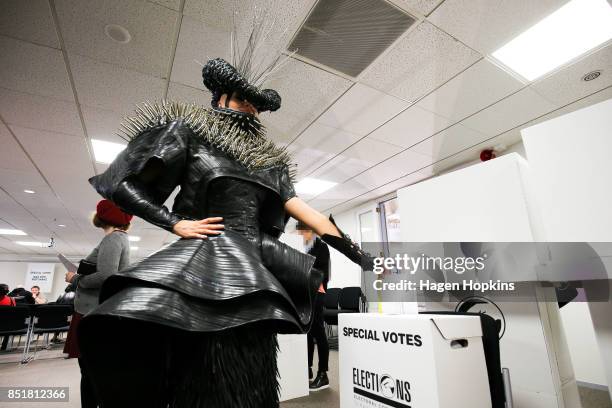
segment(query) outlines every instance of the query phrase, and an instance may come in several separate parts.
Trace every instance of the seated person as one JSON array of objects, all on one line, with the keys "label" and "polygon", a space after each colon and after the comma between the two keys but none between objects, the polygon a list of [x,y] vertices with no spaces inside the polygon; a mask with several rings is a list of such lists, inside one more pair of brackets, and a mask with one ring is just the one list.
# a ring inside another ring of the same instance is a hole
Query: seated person
[{"label": "seated person", "polygon": [[14,298],[17,304],[36,304],[31,292],[27,291],[23,286],[24,285],[20,285],[9,293],[8,296]]},{"label": "seated person", "polygon": [[15,306],[16,304],[15,299],[11,298],[13,297],[8,296],[9,292],[9,286],[6,284],[0,284],[0,306]]},{"label": "seated person", "polygon": [[33,297],[35,301],[35,304],[46,304],[48,300],[44,297],[40,291],[40,287],[35,285],[36,286],[32,286],[31,291]]}]

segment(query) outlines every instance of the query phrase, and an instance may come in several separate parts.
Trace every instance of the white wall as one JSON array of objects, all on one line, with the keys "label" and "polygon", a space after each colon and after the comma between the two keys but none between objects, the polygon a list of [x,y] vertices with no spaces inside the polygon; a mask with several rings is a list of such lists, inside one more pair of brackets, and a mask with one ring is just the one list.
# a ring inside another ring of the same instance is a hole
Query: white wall
[{"label": "white wall", "polygon": [[[522,130],[523,139],[540,206],[546,211],[542,214],[547,240],[552,241],[585,242],[612,242],[612,162],[609,157],[612,150],[612,99],[605,101]],[[598,384],[612,384],[612,299],[607,302],[594,302],[590,304],[568,304],[561,312],[577,380]],[[612,254],[600,254],[608,257]]]},{"label": "white wall", "polygon": [[[28,268],[28,262],[0,262],[0,283],[5,283],[9,286],[11,290],[20,285],[25,285],[26,276]],[[64,277],[66,270],[59,262],[55,264],[53,283],[51,292],[42,292],[48,301],[55,301],[60,294],[64,292],[66,285]],[[31,290],[27,286],[26,290]]]}]

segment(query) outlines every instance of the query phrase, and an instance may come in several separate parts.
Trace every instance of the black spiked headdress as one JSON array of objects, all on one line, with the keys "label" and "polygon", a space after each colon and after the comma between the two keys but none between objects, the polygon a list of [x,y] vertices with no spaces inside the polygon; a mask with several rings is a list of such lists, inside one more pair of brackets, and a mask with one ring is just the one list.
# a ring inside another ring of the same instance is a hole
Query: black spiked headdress
[{"label": "black spiked headdress", "polygon": [[269,89],[260,89],[256,86],[252,84],[229,63],[221,58],[216,58],[208,61],[202,70],[203,81],[205,86],[212,92],[213,98],[211,103],[213,107],[217,107],[219,99],[222,94],[227,94],[231,96],[233,92],[237,92],[241,97],[251,103],[259,112],[270,111],[275,111],[281,107],[281,97],[275,90]]}]

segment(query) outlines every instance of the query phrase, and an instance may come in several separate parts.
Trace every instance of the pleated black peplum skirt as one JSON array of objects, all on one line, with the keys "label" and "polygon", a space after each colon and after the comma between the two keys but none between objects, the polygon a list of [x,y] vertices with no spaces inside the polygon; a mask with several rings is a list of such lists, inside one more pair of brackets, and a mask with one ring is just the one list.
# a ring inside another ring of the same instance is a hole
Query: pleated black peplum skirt
[{"label": "pleated black peplum skirt", "polygon": [[303,333],[309,329],[312,311],[312,302],[323,276],[312,268],[315,259],[265,235],[256,243],[231,230],[226,230],[222,235],[205,239],[180,239],[108,279],[102,287],[100,306],[83,318],[79,328],[79,342],[82,354],[103,406],[129,406],[134,403],[156,406],[274,407],[278,405],[276,371],[276,333]]}]

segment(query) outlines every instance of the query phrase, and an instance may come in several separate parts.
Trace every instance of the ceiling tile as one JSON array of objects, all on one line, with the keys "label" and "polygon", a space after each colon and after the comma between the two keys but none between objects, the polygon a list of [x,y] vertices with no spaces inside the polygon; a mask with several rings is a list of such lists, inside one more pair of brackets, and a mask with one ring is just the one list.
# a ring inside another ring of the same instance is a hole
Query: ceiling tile
[{"label": "ceiling tile", "polygon": [[3,146],[0,150],[0,169],[24,172],[35,174],[36,170],[21,147],[6,127],[2,124],[0,124],[0,146]]},{"label": "ceiling tile", "polygon": [[133,112],[135,105],[144,102],[162,100],[166,85],[164,80],[109,64],[99,62],[82,56],[72,55],[69,59],[79,99],[82,104],[126,114]]},{"label": "ceiling tile", "polygon": [[431,156],[422,154],[409,149],[389,158],[364,172],[356,176],[353,180],[358,182],[369,190],[374,189],[382,185],[393,181],[405,175],[412,173],[430,165],[433,161]]},{"label": "ceiling tile", "polygon": [[269,38],[275,39],[280,36],[284,38],[287,43],[308,15],[316,0],[304,0],[287,2],[286,0],[242,0],[238,2],[229,1],[195,0],[185,0],[184,14],[199,20],[209,26],[223,29],[228,31],[233,25],[232,13],[236,12],[235,21],[239,31],[239,35],[243,36],[250,33],[250,27],[252,26],[253,16],[257,16],[258,21],[265,19],[264,27],[268,27],[268,23],[273,24]]},{"label": "ceiling tile", "polygon": [[569,0],[511,0],[446,0],[427,18],[443,30],[464,43],[483,54],[490,54],[539,21],[565,4]]},{"label": "ceiling tile", "polygon": [[[61,176],[73,175],[83,179],[93,176],[93,167],[85,139],[81,137],[33,129],[11,126],[11,129],[24,147],[29,155],[47,178],[53,175],[63,175]],[[70,165],[58,166],[58,163],[65,163]],[[84,167],[90,167],[84,172],[82,171]]]},{"label": "ceiling tile", "polygon": [[68,77],[67,71],[61,51],[54,49],[4,37],[0,37],[0,55],[4,56],[0,61],[0,87],[37,95],[47,96],[57,98],[65,101],[74,102],[74,98]]},{"label": "ceiling tile", "polygon": [[[206,26],[215,27],[227,31],[232,27],[232,22],[233,2],[208,0],[185,0],[185,4],[183,12],[185,16],[186,16],[199,20],[199,24],[203,26],[202,21]],[[239,7],[237,11],[242,11],[244,7]],[[242,1],[240,6],[243,6],[246,1]]]},{"label": "ceiling tile", "polygon": [[390,2],[403,9],[410,13],[414,13],[422,16],[426,16],[430,14],[435,8],[439,4],[445,0],[389,0]]},{"label": "ceiling tile", "polygon": [[313,208],[319,211],[324,212],[326,209],[335,207],[336,206],[347,201],[347,200],[340,198],[332,199],[320,198],[317,198],[307,201],[308,205]]},{"label": "ceiling tile", "polygon": [[168,99],[188,103],[192,103],[209,108],[211,104],[212,95],[203,85],[198,88],[193,88],[189,86],[171,82],[168,91]]},{"label": "ceiling tile", "polygon": [[382,92],[361,84],[355,84],[330,107],[318,120],[321,124],[340,129],[362,136],[366,135],[407,107],[408,103],[400,99],[388,95]]},{"label": "ceiling tile", "polygon": [[333,182],[342,183],[356,175],[366,170],[402,150],[402,148],[391,144],[367,138],[364,138],[307,176]]},{"label": "ceiling tile", "polygon": [[127,143],[124,139],[117,135],[119,131],[121,123],[126,115],[128,115],[132,112],[125,112],[125,114],[118,113],[110,110],[103,109],[86,106],[81,107],[89,138],[92,139],[104,140],[117,143]]},{"label": "ceiling tile", "polygon": [[468,48],[431,24],[425,21],[418,26],[406,36],[400,39],[391,50],[374,62],[365,72],[361,78],[360,82],[411,102],[415,101],[436,88],[481,58],[479,54]]},{"label": "ceiling tile", "polygon": [[180,8],[180,6],[181,0],[147,0],[149,1],[156,4],[169,8],[173,10],[177,10],[177,12]]},{"label": "ceiling tile", "polygon": [[18,92],[0,88],[0,113],[5,122],[10,125],[15,125],[76,135],[82,135],[83,131],[75,102],[66,102],[52,98],[48,98],[40,96]]},{"label": "ceiling tile", "polygon": [[339,184],[317,196],[317,197],[312,200],[309,200],[309,202],[317,200],[317,201],[324,200],[326,201],[328,205],[332,202],[341,202],[346,201],[356,196],[367,192],[367,187],[363,185],[357,180],[353,179],[343,183]]},{"label": "ceiling tile", "polygon": [[437,161],[456,153],[478,143],[482,142],[491,137],[460,124],[456,124],[419,143],[411,148],[413,151],[433,157],[434,161]]},{"label": "ceiling tile", "polygon": [[418,106],[414,105],[368,136],[369,138],[389,143],[406,148],[410,147],[440,131],[452,125],[452,121],[444,117],[437,115]]},{"label": "ceiling tile", "polygon": [[3,35],[19,39],[54,48],[59,48],[59,42],[54,25],[48,0],[4,0],[2,3],[2,13],[0,13],[0,35]]},{"label": "ceiling tile", "polygon": [[432,112],[453,120],[453,122],[458,121],[498,101],[525,86],[519,81],[487,60],[483,59],[478,62],[452,79],[418,102],[417,105]]},{"label": "ceiling tile", "polygon": [[[178,23],[178,13],[158,5],[140,0],[57,0],[55,3],[66,48],[69,53],[83,55],[100,61],[114,64],[161,78],[167,77],[172,54],[174,33]],[[128,30],[132,39],[126,44],[115,42],[105,34],[105,27],[110,24],[118,25]]]},{"label": "ceiling tile", "polygon": [[299,174],[307,174],[315,168],[319,166],[360,139],[360,136],[344,131],[323,125],[319,121],[315,121],[309,126],[291,146],[295,160],[298,164],[298,168]]},{"label": "ceiling tile", "polygon": [[464,125],[481,132],[490,137],[495,136],[527,122],[551,111],[556,107],[553,104],[542,97],[529,88],[525,88],[490,107],[476,114],[461,122]]},{"label": "ceiling tile", "polygon": [[286,139],[291,140],[318,116],[344,92],[351,86],[352,82],[340,77],[295,59],[291,59],[286,65],[281,68],[265,86],[276,90],[282,98],[282,107],[276,112],[262,115],[262,121],[273,133],[282,135]]},{"label": "ceiling tile", "polygon": [[179,37],[173,64],[171,76],[172,81],[190,86],[197,89],[203,89],[202,74],[202,67],[209,59],[220,58],[230,61],[230,35],[228,30],[232,26],[227,26],[217,27],[205,24],[193,18],[184,15],[182,20]]},{"label": "ceiling tile", "polygon": [[[558,106],[561,106],[572,102],[580,98],[612,85],[612,44],[607,46],[582,58],[578,61],[567,67],[543,79],[532,84],[531,88],[544,97]],[[586,82],[582,80],[583,75],[596,70],[601,70],[600,76],[594,80]]]},{"label": "ceiling tile", "polygon": [[575,111],[612,98],[612,86],[609,87],[582,98],[572,103],[557,109],[524,125],[523,128],[567,114]]},{"label": "ceiling tile", "polygon": [[[515,129],[470,147],[440,160],[433,164],[430,168],[433,174],[440,174],[444,172],[453,171],[460,167],[480,163],[480,152],[485,149],[489,149],[502,146],[506,149],[514,146],[518,143],[522,142],[520,131]],[[508,154],[502,150],[501,154]]]}]

